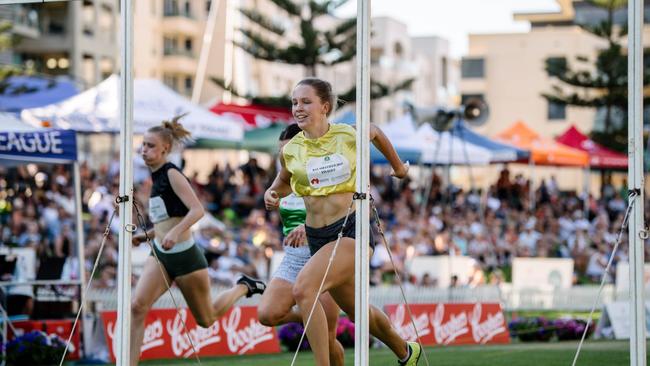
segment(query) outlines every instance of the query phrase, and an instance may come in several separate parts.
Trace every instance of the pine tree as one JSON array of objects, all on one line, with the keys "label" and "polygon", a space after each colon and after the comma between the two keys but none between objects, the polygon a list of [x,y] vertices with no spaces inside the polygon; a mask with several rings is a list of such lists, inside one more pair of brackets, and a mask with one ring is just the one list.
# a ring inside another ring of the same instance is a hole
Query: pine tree
[{"label": "pine tree", "polygon": [[[577,70],[570,69],[564,60],[555,58],[547,59],[545,68],[548,75],[556,78],[561,83],[553,86],[553,93],[547,93],[541,94],[550,102],[575,106],[600,109],[604,111],[603,126],[592,131],[592,139],[602,145],[621,151],[625,151],[627,143],[627,126],[625,122],[627,117],[627,90],[628,86],[627,69],[627,55],[622,43],[627,33],[627,24],[616,24],[614,19],[615,11],[625,8],[627,0],[587,0],[590,4],[607,11],[607,17],[598,24],[579,24],[582,29],[600,38],[606,40],[608,47],[598,52],[595,60],[590,60],[585,57],[576,57],[576,64],[591,65],[595,71],[591,72],[584,68]],[[568,93],[563,90],[560,85],[569,86],[575,91]],[[645,84],[650,78],[650,73],[645,69]]]},{"label": "pine tree", "polygon": [[[356,54],[356,18],[342,19],[330,29],[319,29],[315,25],[320,17],[333,17],[333,12],[349,0],[328,0],[320,1],[310,0],[302,5],[290,0],[269,0],[286,13],[295,23],[300,25],[300,42],[283,45],[270,39],[269,35],[283,37],[286,32],[286,28],[255,9],[240,9],[241,14],[265,31],[267,35],[262,34],[251,29],[239,29],[246,39],[242,42],[234,42],[237,46],[257,59],[304,66],[309,76],[316,76],[317,66],[331,66],[352,60]],[[259,104],[291,107],[290,96],[273,97],[244,95],[219,78],[210,78],[213,82],[237,96],[243,97]],[[376,99],[391,95],[397,91],[410,88],[414,79],[402,81],[399,85],[392,87],[376,81],[371,81],[371,98]],[[356,86],[340,94],[340,99],[350,102],[356,101]]]},{"label": "pine tree", "polygon": [[[328,0],[319,2],[312,0],[305,4],[298,4],[291,0],[269,0],[288,15],[300,28],[300,42],[291,42],[283,47],[264,35],[249,29],[238,29],[245,37],[244,42],[235,42],[235,44],[257,59],[290,64],[304,65],[309,76],[316,76],[316,65],[330,66],[351,60],[356,54],[356,18],[343,19],[330,29],[322,30],[315,27],[320,17],[331,17],[333,12],[349,0]],[[276,23],[255,9],[240,9],[241,14],[267,32],[281,37],[285,35],[287,29],[282,25]]]}]

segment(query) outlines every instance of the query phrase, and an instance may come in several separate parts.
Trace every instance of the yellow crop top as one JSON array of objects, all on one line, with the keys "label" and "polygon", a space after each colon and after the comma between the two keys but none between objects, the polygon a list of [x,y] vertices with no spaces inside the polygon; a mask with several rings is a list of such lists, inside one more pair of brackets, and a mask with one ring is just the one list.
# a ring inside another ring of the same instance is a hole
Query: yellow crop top
[{"label": "yellow crop top", "polygon": [[355,192],[356,184],[356,133],[353,127],[343,124],[330,124],[328,132],[319,138],[315,139],[306,138],[303,131],[297,134],[283,147],[283,155],[286,168],[292,174],[290,184],[294,193],[299,196],[325,196],[330,194],[348,192]]}]

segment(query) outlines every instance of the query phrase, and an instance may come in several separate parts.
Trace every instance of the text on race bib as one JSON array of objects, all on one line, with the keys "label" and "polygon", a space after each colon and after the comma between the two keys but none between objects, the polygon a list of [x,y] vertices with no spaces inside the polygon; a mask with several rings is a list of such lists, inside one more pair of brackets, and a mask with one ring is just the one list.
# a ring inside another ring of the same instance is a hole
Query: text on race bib
[{"label": "text on race bib", "polygon": [[156,223],[163,221],[169,218],[164,201],[161,196],[150,197],[149,204],[149,215],[151,222]]},{"label": "text on race bib", "polygon": [[295,196],[293,193],[281,199],[280,203],[280,207],[283,209],[290,210],[305,210],[305,206],[303,198]]},{"label": "text on race bib", "polygon": [[346,182],[351,176],[350,163],[342,154],[333,154],[319,157],[310,158],[307,163],[307,174],[311,188],[318,188],[332,186]]}]

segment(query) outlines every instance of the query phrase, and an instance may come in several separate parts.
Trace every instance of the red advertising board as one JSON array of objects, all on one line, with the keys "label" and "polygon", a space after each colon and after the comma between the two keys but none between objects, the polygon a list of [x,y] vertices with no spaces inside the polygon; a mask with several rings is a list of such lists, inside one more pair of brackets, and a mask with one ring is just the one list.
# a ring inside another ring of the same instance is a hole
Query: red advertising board
[{"label": "red advertising board", "polygon": [[[235,307],[208,328],[203,328],[197,325],[195,320],[189,311],[184,308],[178,312],[174,309],[156,309],[149,312],[145,321],[144,341],[141,349],[142,353],[140,359],[186,358],[194,357],[193,344],[200,356],[259,354],[277,353],[280,351],[279,342],[274,328],[263,326],[257,319],[257,308],[253,306]],[[115,349],[116,345],[113,341],[117,319],[117,311],[108,311],[101,314],[104,326],[107,345],[111,354],[111,359],[115,360]],[[183,326],[184,319],[187,329]]]},{"label": "red advertising board", "polygon": [[[37,320],[33,321],[29,320],[23,321],[14,321],[12,324],[19,336],[34,330],[40,330],[47,334],[56,334],[66,343],[72,330],[73,320],[71,319],[62,319],[60,320]],[[79,330],[81,326],[81,320],[77,325],[67,354],[66,359],[71,360],[78,360],[80,357],[80,335]],[[8,338],[10,341],[15,336],[9,327]]]},{"label": "red advertising board", "polygon": [[[509,334],[503,311],[498,303],[466,303],[446,304],[440,303],[438,304],[413,304],[408,306],[412,313],[417,331],[423,344],[428,345],[492,344],[506,344],[510,342]],[[388,305],[384,308],[393,325],[402,337],[411,341],[416,340],[416,333],[404,305]]]}]

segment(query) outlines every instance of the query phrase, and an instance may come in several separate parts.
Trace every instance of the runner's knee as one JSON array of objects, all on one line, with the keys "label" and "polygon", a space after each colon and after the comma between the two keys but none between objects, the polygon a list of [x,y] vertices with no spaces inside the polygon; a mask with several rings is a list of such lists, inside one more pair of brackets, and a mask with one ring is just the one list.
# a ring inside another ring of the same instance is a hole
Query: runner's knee
[{"label": "runner's knee", "polygon": [[284,311],[276,309],[269,305],[263,305],[261,304],[258,308],[258,318],[261,324],[269,327],[278,325],[284,316]]}]

